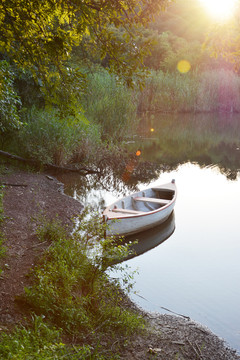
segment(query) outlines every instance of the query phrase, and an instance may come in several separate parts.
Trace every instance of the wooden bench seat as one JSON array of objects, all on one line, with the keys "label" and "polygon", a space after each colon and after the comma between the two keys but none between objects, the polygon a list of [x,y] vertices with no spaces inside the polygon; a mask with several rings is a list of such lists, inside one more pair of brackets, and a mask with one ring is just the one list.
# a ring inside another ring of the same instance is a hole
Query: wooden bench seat
[{"label": "wooden bench seat", "polygon": [[167,204],[171,201],[169,200],[156,198],[142,197],[134,197],[133,199],[136,201],[150,202],[154,203],[163,204]]},{"label": "wooden bench seat", "polygon": [[117,212],[129,214],[142,214],[145,212],[129,209],[118,208],[114,208],[110,210],[113,212]]}]

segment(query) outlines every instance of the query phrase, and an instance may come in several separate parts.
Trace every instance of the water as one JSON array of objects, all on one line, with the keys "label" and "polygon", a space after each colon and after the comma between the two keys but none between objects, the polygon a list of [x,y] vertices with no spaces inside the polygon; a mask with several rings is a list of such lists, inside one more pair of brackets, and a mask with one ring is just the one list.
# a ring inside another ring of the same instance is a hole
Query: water
[{"label": "water", "polygon": [[197,165],[188,163],[181,166],[175,171],[161,175],[161,181],[165,182],[174,177],[178,188],[178,197],[175,209],[175,223],[176,229],[169,239],[160,245],[138,257],[127,261],[132,269],[138,268],[138,275],[135,275],[135,289],[139,294],[131,296],[134,301],[146,310],[167,313],[162,307],[189,317],[207,326],[214,332],[225,339],[235,348],[240,350],[240,265],[239,261],[240,245],[239,201],[240,197],[240,179],[234,182],[230,181],[215,168],[208,168],[202,169]]},{"label": "water", "polygon": [[[133,151],[140,148],[142,158],[162,165],[157,180],[150,176],[147,182],[137,184],[139,189],[143,189],[150,184],[165,183],[175,177],[178,190],[178,196],[174,212],[175,230],[167,240],[145,253],[126,262],[133,270],[137,268],[139,273],[135,277],[137,295],[132,295],[133,300],[145,310],[170,313],[162,307],[187,316],[206,326],[240,352],[240,223],[239,219],[240,197],[240,138],[240,117],[210,116],[156,117],[150,116],[142,122],[139,132],[145,139],[130,145]],[[94,204],[96,209],[100,209],[132,190],[119,179],[112,187],[109,181],[102,186],[99,182],[93,186],[90,179],[79,178],[75,175],[74,179],[62,179],[70,193],[85,204]]]}]

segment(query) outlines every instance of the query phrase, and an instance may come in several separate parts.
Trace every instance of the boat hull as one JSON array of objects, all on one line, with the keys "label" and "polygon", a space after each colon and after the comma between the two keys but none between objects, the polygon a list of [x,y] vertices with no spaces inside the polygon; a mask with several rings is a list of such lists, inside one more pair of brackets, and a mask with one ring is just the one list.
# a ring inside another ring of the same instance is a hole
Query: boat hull
[{"label": "boat hull", "polygon": [[161,211],[161,213],[151,214],[142,215],[119,219],[107,220],[107,224],[110,226],[106,233],[108,235],[117,235],[121,236],[125,235],[129,235],[144,231],[161,224],[166,221],[173,211],[174,205],[169,208]]},{"label": "boat hull", "polygon": [[[107,223],[108,227],[106,231],[107,236],[111,235],[124,236],[133,234],[147,230],[155,226],[159,225],[167,220],[171,214],[174,208],[176,199],[176,191],[174,183],[170,183],[163,186],[163,190],[169,190],[174,191],[172,198],[166,205],[162,206],[151,211],[145,212],[140,211],[139,214],[130,214],[124,215],[124,214],[112,216],[109,216],[114,209],[114,204],[118,204],[120,201],[116,202],[107,208],[103,213],[106,224]],[[124,199],[127,205],[131,199],[135,196],[139,196],[140,192],[138,192]],[[140,199],[140,197],[135,197],[136,199]],[[144,201],[145,203],[149,201]],[[127,212],[127,208],[125,211]],[[169,187],[166,186],[169,185]]]}]

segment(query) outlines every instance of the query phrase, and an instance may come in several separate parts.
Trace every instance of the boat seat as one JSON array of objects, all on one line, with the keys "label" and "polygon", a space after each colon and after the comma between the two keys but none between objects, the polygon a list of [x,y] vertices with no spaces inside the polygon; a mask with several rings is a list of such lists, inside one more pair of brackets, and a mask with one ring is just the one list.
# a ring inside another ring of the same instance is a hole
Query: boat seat
[{"label": "boat seat", "polygon": [[134,200],[137,201],[149,202],[161,204],[167,204],[171,201],[169,200],[156,198],[142,197],[134,197]]},{"label": "boat seat", "polygon": [[145,212],[129,209],[118,208],[114,208],[109,211],[116,212],[117,212],[129,214],[142,214]]}]

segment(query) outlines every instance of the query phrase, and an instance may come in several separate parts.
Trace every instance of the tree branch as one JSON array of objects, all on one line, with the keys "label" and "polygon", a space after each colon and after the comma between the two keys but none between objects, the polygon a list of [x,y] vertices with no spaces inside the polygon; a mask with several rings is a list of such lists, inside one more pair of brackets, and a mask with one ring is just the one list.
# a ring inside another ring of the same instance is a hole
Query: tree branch
[{"label": "tree branch", "polygon": [[63,172],[76,172],[83,176],[89,174],[99,174],[99,171],[91,169],[85,167],[77,168],[63,167],[51,164],[42,164],[41,162],[31,159],[26,159],[19,156],[8,153],[1,150],[0,151],[0,155],[11,159],[14,160],[16,160],[24,163],[29,164],[33,166],[38,166],[36,167],[42,166],[47,169],[53,170],[57,170]]}]

